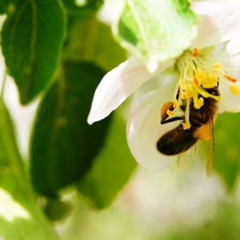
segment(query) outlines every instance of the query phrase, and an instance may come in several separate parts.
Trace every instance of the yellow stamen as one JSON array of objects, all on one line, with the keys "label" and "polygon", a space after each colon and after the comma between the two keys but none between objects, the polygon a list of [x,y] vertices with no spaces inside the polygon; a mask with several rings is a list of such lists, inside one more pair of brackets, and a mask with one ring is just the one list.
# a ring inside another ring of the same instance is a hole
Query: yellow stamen
[{"label": "yellow stamen", "polygon": [[183,129],[186,130],[191,128],[191,124],[189,123],[184,123],[186,122],[182,123]]},{"label": "yellow stamen", "polygon": [[[169,117],[173,117],[183,112],[184,116],[183,129],[191,129],[191,123],[190,121],[192,112],[192,108],[199,109],[204,106],[206,98],[212,98],[218,102],[221,100],[220,96],[212,95],[210,90],[218,87],[219,81],[223,80],[224,78],[229,81],[234,83],[238,80],[228,75],[223,71],[221,63],[217,62],[214,63],[214,59],[213,55],[214,47],[212,48],[208,48],[200,52],[197,48],[192,51],[189,50],[184,52],[181,57],[177,60],[176,65],[179,71],[179,79],[178,84],[175,90],[175,100],[173,104],[173,108],[166,112]],[[236,95],[240,95],[240,84],[238,88],[235,84],[235,86],[231,86],[231,92]]]},{"label": "yellow stamen", "polygon": [[173,106],[173,108],[177,108],[179,105],[179,101],[177,100],[175,100]]},{"label": "yellow stamen", "polygon": [[215,63],[214,65],[213,63],[212,70],[222,70],[222,66],[221,63]]},{"label": "yellow stamen", "polygon": [[194,96],[195,94],[195,92],[192,85],[190,84],[186,84],[185,88],[182,90],[184,90],[181,95],[181,98],[184,99],[190,98]]},{"label": "yellow stamen", "polygon": [[203,79],[202,82],[202,86],[205,88],[212,88],[216,86],[218,81],[217,77],[214,75],[209,74],[208,73],[207,78]]},{"label": "yellow stamen", "polygon": [[199,109],[203,106],[204,102],[204,100],[201,96],[199,99],[196,95],[194,98],[194,108]]},{"label": "yellow stamen", "polygon": [[236,81],[237,83],[237,79],[234,78],[228,75],[224,75],[224,79],[225,78],[231,82],[235,83]]},{"label": "yellow stamen", "polygon": [[204,97],[205,98],[210,98],[208,97],[215,99],[218,103],[220,101],[220,97],[218,96],[213,95],[207,92],[203,89],[199,87],[199,88],[196,89],[198,93]]},{"label": "yellow stamen", "polygon": [[197,77],[202,80],[203,79],[207,78],[206,77],[206,72],[205,72],[199,67],[198,66],[196,73],[196,77]]},{"label": "yellow stamen", "polygon": [[235,95],[240,96],[240,86],[239,85],[237,86],[232,85],[231,87],[230,85],[230,91]]},{"label": "yellow stamen", "polygon": [[186,101],[185,117],[185,122],[183,124],[183,129],[185,130],[190,128],[191,127],[190,118],[190,110],[191,98],[187,98]]}]

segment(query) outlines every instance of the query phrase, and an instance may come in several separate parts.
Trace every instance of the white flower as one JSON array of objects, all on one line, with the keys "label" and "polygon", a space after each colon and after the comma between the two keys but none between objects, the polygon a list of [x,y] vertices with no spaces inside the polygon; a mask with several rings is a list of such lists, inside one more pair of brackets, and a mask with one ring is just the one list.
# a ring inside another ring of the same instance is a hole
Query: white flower
[{"label": "white flower", "polygon": [[[214,1],[196,2],[192,4],[192,8],[198,15],[199,19],[198,34],[192,43],[191,47],[187,50],[177,59],[171,59],[163,63],[159,63],[159,67],[157,71],[153,73],[149,71],[138,59],[131,57],[126,61],[105,75],[98,87],[95,93],[90,113],[88,119],[89,125],[104,118],[114,110],[133,93],[137,96],[136,103],[129,119],[127,133],[129,146],[134,157],[143,167],[151,171],[159,171],[165,168],[169,162],[169,156],[161,153],[157,149],[156,144],[162,135],[177,126],[182,122],[187,130],[191,126],[189,109],[191,102],[197,110],[202,107],[206,98],[213,99],[217,102],[219,113],[226,111],[240,111],[240,46],[239,42],[240,32],[240,1],[234,1]],[[163,106],[167,102],[174,102],[174,108],[167,112],[167,118],[183,115],[184,120],[173,121],[167,124],[160,124],[160,112]],[[219,91],[219,96],[209,93],[208,89],[212,89],[217,87]],[[180,108],[184,104],[184,110]]]}]

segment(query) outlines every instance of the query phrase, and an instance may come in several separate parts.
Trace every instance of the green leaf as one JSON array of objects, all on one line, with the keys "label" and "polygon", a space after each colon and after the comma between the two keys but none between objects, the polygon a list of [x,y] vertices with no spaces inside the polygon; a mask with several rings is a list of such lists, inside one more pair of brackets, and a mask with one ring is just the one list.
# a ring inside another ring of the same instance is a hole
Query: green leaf
[{"label": "green leaf", "polygon": [[63,66],[63,72],[61,78],[53,85],[44,98],[39,108],[32,139],[31,150],[31,173],[34,186],[37,191],[44,195],[55,197],[58,190],[80,179],[90,167],[94,158],[103,145],[107,132],[110,118],[91,126],[87,124],[87,118],[95,89],[103,76],[104,72],[93,64],[81,62],[65,62]]},{"label": "green leaf", "polygon": [[70,60],[80,60],[91,61],[106,70],[110,70],[115,67],[126,59],[126,53],[119,45],[114,39],[111,31],[110,27],[98,21],[94,15],[85,19],[75,19],[71,21],[68,32],[68,37],[65,45],[64,52],[64,58]]},{"label": "green leaf", "polygon": [[49,198],[47,199],[47,203],[44,209],[44,211],[46,215],[52,222],[57,221],[63,220],[64,219],[69,216],[72,209],[72,207],[69,203],[61,201],[62,200]]},{"label": "green leaf", "polygon": [[113,201],[117,194],[123,187],[126,184],[134,170],[136,165],[136,162],[130,153],[128,145],[126,139],[126,123],[119,113],[119,110],[114,113],[114,117],[105,146],[105,147],[100,154],[96,160],[91,170],[77,185],[78,190],[84,195],[88,198],[92,205],[100,209],[107,207]]},{"label": "green leaf", "polygon": [[0,139],[0,238],[6,239],[19,240],[27,239],[36,240],[56,240],[57,238],[56,234],[45,218],[43,214],[37,206],[37,202],[29,185],[28,180],[24,173],[23,162],[19,153],[17,146],[13,129],[13,125],[8,112],[1,99],[0,104],[0,128],[1,132]]},{"label": "green leaf", "polygon": [[196,26],[196,16],[190,9],[190,3],[186,0],[177,1],[175,0],[163,0],[159,1],[153,0],[146,0],[142,1],[134,0],[127,0],[126,4],[118,24],[118,37],[123,46],[127,48],[132,52],[143,58],[148,65],[157,61],[163,61],[170,58],[174,58],[180,55],[185,49],[189,47],[196,33],[195,24]]},{"label": "green leaf", "polygon": [[240,147],[239,149],[240,135],[236,133],[236,129],[237,125],[240,121],[240,114],[224,113],[219,116],[216,123],[215,134],[215,158],[214,169],[218,172],[225,182],[228,188],[231,189],[234,187],[238,177],[240,169],[239,165]]},{"label": "green leaf", "polygon": [[3,26],[2,33],[2,45],[3,53],[9,72],[13,77],[17,85],[20,95],[20,99],[21,103],[26,104],[39,94],[49,83],[52,79],[57,69],[59,59],[64,38],[66,23],[65,14],[60,3],[56,0],[43,1],[41,0],[20,0],[16,3],[11,5],[11,11],[8,11],[8,16]]},{"label": "green leaf", "polygon": [[11,3],[15,0],[1,0],[0,3],[0,14],[3,14],[8,12],[11,8]]}]

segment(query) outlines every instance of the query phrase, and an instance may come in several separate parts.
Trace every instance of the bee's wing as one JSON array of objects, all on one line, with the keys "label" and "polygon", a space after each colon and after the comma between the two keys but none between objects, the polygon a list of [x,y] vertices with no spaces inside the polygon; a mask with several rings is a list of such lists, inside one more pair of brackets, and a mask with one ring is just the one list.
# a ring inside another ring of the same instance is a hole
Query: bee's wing
[{"label": "bee's wing", "polygon": [[203,140],[198,143],[198,157],[204,161],[206,165],[206,171],[208,178],[211,174],[213,169],[214,163],[214,123],[212,118],[207,125],[208,129],[209,130],[207,130],[210,135],[209,138],[209,140]]},{"label": "bee's wing", "polygon": [[206,162],[206,171],[208,178],[211,174],[213,169],[214,163],[214,122],[212,118],[204,130],[205,132],[206,130],[208,134],[210,134],[208,142],[204,140],[199,142],[188,150],[188,151],[182,153],[178,155],[177,165],[179,169],[184,169],[191,165],[196,156],[197,155]]},{"label": "bee's wing", "polygon": [[212,118],[209,123],[210,133],[211,133],[211,137],[208,144],[209,144],[209,149],[206,165],[206,172],[208,177],[210,176],[213,170],[214,164],[214,123]]},{"label": "bee's wing", "polygon": [[191,165],[194,160],[196,156],[196,145],[194,145],[194,146],[190,148],[190,149],[185,152],[182,153],[178,155],[177,163],[178,169],[182,170],[185,169]]}]

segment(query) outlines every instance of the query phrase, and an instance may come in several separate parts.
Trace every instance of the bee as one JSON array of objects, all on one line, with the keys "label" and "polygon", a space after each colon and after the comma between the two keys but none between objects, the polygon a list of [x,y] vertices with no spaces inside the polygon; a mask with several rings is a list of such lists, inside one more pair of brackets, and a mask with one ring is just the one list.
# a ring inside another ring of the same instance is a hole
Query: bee
[{"label": "bee", "polygon": [[[161,124],[165,124],[173,121],[182,120],[182,122],[175,128],[161,136],[157,143],[157,149],[162,153],[166,155],[176,155],[184,153],[191,148],[200,140],[209,141],[209,150],[210,150],[207,162],[207,175],[211,174],[213,168],[214,138],[214,123],[216,119],[217,113],[217,100],[210,97],[206,98],[202,96],[204,100],[204,104],[200,109],[196,109],[193,105],[193,103],[190,104],[189,113],[189,120],[192,126],[188,129],[184,129],[183,125],[184,121],[184,116],[178,116],[168,119],[166,112],[168,110],[173,110],[173,104],[169,103],[166,103],[163,108],[161,113],[162,117]],[[208,93],[215,96],[219,96],[219,92],[217,87],[207,89],[203,89]],[[182,110],[185,111],[185,106],[181,106]]]}]

